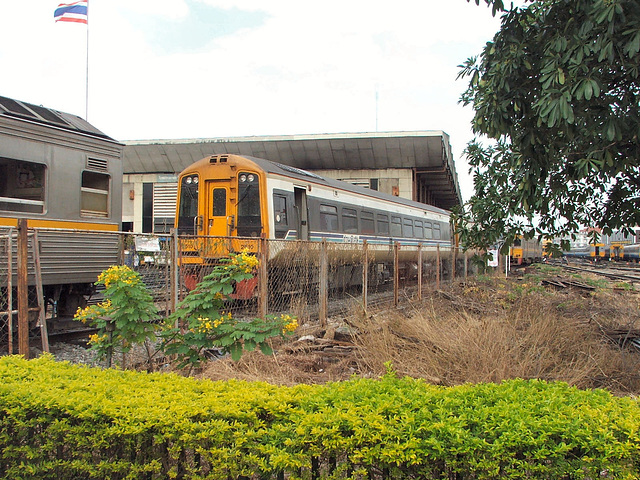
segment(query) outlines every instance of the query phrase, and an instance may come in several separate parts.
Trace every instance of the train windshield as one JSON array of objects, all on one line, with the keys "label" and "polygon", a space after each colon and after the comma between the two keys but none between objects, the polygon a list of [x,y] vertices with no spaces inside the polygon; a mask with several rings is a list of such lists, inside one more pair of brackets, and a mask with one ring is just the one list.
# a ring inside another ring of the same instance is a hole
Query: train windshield
[{"label": "train windshield", "polygon": [[258,175],[251,173],[241,173],[238,177],[238,192],[237,215],[237,235],[241,237],[259,237],[262,232],[259,180]]},{"label": "train windshield", "polygon": [[199,179],[197,175],[186,175],[182,180],[179,203],[178,214],[178,234],[183,235],[197,235],[196,222],[198,214],[198,195]]}]

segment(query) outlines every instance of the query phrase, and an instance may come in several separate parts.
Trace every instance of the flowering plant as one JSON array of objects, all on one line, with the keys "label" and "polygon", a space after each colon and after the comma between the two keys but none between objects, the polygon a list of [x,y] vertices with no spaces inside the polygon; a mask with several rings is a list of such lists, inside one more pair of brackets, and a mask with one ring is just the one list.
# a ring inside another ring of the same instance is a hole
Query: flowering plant
[{"label": "flowering plant", "polygon": [[205,358],[205,351],[216,348],[223,353],[230,353],[233,360],[240,360],[243,350],[251,351],[258,347],[266,355],[274,353],[267,340],[279,336],[284,337],[294,331],[298,326],[297,319],[289,315],[269,316],[263,319],[258,318],[246,321],[237,319],[224,307],[230,300],[236,283],[253,278],[258,262],[257,258],[245,251],[239,254],[234,254],[228,259],[223,259],[187,296],[178,306],[170,318],[177,325],[163,333],[164,341],[161,349],[167,354],[174,354],[179,358],[179,367],[198,367]]},{"label": "flowering plant", "polygon": [[160,327],[154,322],[158,313],[151,296],[138,273],[125,266],[113,266],[99,274],[96,284],[105,286],[104,294],[105,300],[97,304],[78,309],[74,318],[97,328],[97,333],[90,336],[90,343],[93,349],[97,351],[100,356],[107,357],[107,361],[110,367],[112,354],[118,350],[124,353],[128,352],[133,345],[144,343],[153,337],[155,331]]}]

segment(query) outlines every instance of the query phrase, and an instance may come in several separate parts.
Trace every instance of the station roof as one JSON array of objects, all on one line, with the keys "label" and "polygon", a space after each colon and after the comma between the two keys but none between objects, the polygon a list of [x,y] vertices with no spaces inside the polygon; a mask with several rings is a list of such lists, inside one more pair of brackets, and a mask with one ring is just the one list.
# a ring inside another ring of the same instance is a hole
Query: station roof
[{"label": "station roof", "polygon": [[409,168],[414,170],[416,184],[424,186],[429,191],[435,205],[447,209],[461,203],[461,195],[448,135],[442,131],[411,131],[405,132],[350,133],[278,136],[261,136],[201,139],[124,141],[123,165],[125,174],[146,173],[177,173],[193,163],[207,156],[219,154],[237,154],[262,158],[306,170],[363,169]]}]

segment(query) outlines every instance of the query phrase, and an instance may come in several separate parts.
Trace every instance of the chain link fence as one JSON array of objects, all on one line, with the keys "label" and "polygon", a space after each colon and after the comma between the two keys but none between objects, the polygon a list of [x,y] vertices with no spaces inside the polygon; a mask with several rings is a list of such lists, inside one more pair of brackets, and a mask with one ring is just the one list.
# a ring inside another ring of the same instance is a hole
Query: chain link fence
[{"label": "chain link fence", "polygon": [[0,345],[2,350],[6,349],[7,353],[13,353],[13,338],[14,326],[12,320],[13,302],[12,267],[13,265],[12,258],[15,253],[12,240],[12,229],[0,229]]},{"label": "chain link fence", "polygon": [[[237,285],[224,309],[238,318],[252,318],[269,314],[293,314],[302,322],[317,319],[324,324],[329,316],[344,314],[356,304],[364,308],[383,303],[397,303],[406,298],[420,298],[427,289],[440,288],[440,283],[464,279],[478,273],[470,253],[444,246],[361,243],[318,242],[226,237],[179,237],[175,234],[140,234],[117,232],[94,232],[68,231],[64,240],[53,241],[54,233],[43,229],[30,229],[28,240],[28,283],[29,335],[32,342],[41,341],[45,350],[47,338],[47,318],[54,331],[64,312],[71,318],[77,307],[102,301],[100,288],[81,292],[68,308],[63,309],[57,296],[67,288],[71,278],[79,278],[73,269],[71,277],[64,269],[81,268],[87,273],[81,280],[91,287],[99,273],[111,265],[126,265],[138,272],[151,293],[162,317],[167,317],[195,286],[230,252],[250,252],[260,260],[255,276]],[[17,353],[17,311],[19,307],[17,287],[17,229],[0,229],[0,351]],[[80,255],[72,241],[94,246],[94,252],[87,250]],[[53,272],[59,272],[59,286]],[[39,265],[42,250],[44,266]],[[41,274],[45,271],[44,289]]]}]

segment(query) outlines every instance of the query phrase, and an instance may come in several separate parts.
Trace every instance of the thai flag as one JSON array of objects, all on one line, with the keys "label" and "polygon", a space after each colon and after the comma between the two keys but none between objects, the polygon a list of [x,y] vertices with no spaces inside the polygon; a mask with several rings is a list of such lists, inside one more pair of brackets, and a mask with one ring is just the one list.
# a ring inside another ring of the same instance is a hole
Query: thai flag
[{"label": "thai flag", "polygon": [[66,4],[62,2],[55,11],[54,18],[57,23],[59,21],[81,23],[88,24],[88,0],[83,0]]}]

